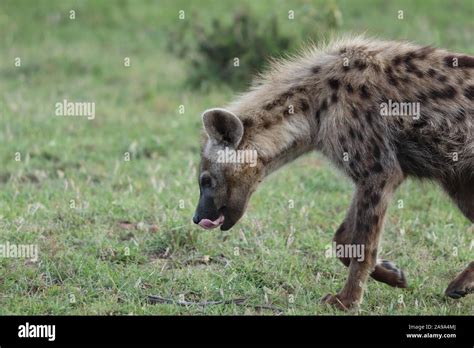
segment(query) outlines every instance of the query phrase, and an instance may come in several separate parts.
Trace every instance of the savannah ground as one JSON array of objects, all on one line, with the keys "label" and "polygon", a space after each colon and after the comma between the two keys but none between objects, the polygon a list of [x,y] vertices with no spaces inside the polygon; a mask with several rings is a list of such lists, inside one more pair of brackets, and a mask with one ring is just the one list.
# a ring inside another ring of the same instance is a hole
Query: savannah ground
[{"label": "savannah ground", "polygon": [[[278,314],[259,305],[281,308],[283,314],[343,314],[318,303],[324,294],[337,292],[343,285],[348,272],[336,258],[325,258],[325,251],[346,212],[354,187],[318,154],[309,154],[271,176],[253,196],[244,218],[230,231],[204,231],[190,222],[198,197],[197,173],[202,110],[229,102],[236,91],[220,86],[202,92],[186,88],[186,64],[166,51],[167,29],[178,24],[178,11],[184,8],[190,21],[197,12],[205,22],[217,17],[228,19],[239,5],[229,1],[23,1],[3,0],[0,4],[0,162],[0,243],[38,244],[39,259],[35,262],[19,258],[0,258],[0,314]],[[468,315],[474,312],[474,295],[455,301],[442,295],[447,285],[473,258],[473,227],[435,185],[409,180],[400,187],[389,208],[380,256],[395,261],[406,273],[410,288],[397,290],[370,279],[359,314]],[[470,1],[313,1],[311,7],[338,6],[344,20],[337,32],[365,33],[387,39],[408,39],[420,44],[430,44],[474,55],[474,3]],[[286,31],[298,33],[298,22],[285,20],[289,9],[304,9],[310,1],[249,1],[247,6],[260,17],[275,11]],[[96,118],[55,116],[55,104],[63,100],[96,102]],[[148,294],[192,302],[245,298],[247,306],[232,304],[205,306],[146,303]],[[131,67],[124,67],[124,57],[131,57]],[[15,57],[21,57],[21,67],[14,67]],[[77,12],[74,20],[68,19],[71,8]],[[404,10],[404,20],[397,19],[398,10]],[[184,105],[185,113],[179,113],[179,105]],[[130,161],[124,160],[127,152],[132,156]]]}]

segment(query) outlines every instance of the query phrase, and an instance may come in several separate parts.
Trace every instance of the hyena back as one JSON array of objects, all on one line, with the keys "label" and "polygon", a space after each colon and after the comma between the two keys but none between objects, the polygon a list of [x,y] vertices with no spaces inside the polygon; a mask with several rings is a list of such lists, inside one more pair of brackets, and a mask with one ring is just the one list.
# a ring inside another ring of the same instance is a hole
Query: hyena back
[{"label": "hyena back", "polygon": [[[365,249],[364,261],[346,257],[340,259],[349,269],[349,277],[343,289],[336,295],[328,295],[322,300],[344,310],[360,302],[367,276],[395,287],[407,287],[405,274],[389,261],[377,259],[377,247],[390,197],[407,176],[429,179],[438,182],[470,221],[474,222],[474,82],[473,77],[474,57],[427,46],[422,47],[403,42],[382,42],[358,37],[337,41],[324,48],[312,48],[292,59],[273,63],[269,71],[261,76],[250,90],[224,109],[209,109],[203,115],[205,134],[202,148],[199,180],[200,198],[193,221],[206,228],[230,229],[243,215],[251,194],[266,176],[304,153],[318,149],[355,183],[355,193],[345,219],[336,232],[334,240],[337,244],[363,245]],[[446,294],[455,299],[474,290],[474,262],[447,287]],[[258,158],[256,165],[225,163],[217,159],[224,148],[240,151],[256,151]]]}]

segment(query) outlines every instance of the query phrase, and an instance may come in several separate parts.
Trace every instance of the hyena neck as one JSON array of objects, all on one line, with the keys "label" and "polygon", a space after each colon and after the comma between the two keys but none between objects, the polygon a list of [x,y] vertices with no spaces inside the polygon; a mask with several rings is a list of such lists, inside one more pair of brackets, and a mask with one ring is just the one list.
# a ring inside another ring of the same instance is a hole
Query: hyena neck
[{"label": "hyena neck", "polygon": [[256,150],[258,158],[265,166],[265,171],[267,175],[271,173],[302,155],[315,149],[318,129],[318,125],[311,116],[314,101],[309,98],[308,90],[297,84],[290,86],[277,86],[273,83],[266,83],[242,96],[239,100],[228,108],[239,117],[244,126],[244,134],[239,148]]},{"label": "hyena neck", "polygon": [[313,150],[314,150],[314,146],[299,146],[298,144],[294,144],[276,155],[266,162],[264,160],[265,167],[265,171],[266,175],[270,174],[301,156]]}]

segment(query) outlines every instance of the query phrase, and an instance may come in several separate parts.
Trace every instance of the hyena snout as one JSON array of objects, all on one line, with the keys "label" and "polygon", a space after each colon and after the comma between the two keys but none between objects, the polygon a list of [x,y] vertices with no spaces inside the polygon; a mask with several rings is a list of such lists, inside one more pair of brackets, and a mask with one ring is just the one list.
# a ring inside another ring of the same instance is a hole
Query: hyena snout
[{"label": "hyena snout", "polygon": [[221,226],[224,222],[225,219],[223,211],[223,207],[218,209],[216,205],[212,196],[204,194],[201,194],[195,213],[193,217],[193,222],[206,229],[212,229]]},{"label": "hyena snout", "polygon": [[[199,200],[193,219],[194,223],[205,229],[213,229],[219,227],[223,231],[231,229],[241,218],[246,210],[249,194],[236,195],[232,195],[231,198],[226,200],[217,198],[211,195],[206,195],[205,190],[201,190],[205,192],[201,194]],[[238,191],[241,193],[246,190],[242,189]]]}]

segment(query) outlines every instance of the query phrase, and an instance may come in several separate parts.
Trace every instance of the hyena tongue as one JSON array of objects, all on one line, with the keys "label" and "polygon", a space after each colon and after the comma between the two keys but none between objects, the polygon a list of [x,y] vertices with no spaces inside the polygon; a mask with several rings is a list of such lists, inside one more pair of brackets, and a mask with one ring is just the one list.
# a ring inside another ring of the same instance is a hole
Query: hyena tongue
[{"label": "hyena tongue", "polygon": [[224,219],[224,215],[220,215],[216,220],[212,221],[208,219],[202,219],[199,223],[199,225],[205,229],[211,229],[215,228],[219,226],[223,223]]}]

